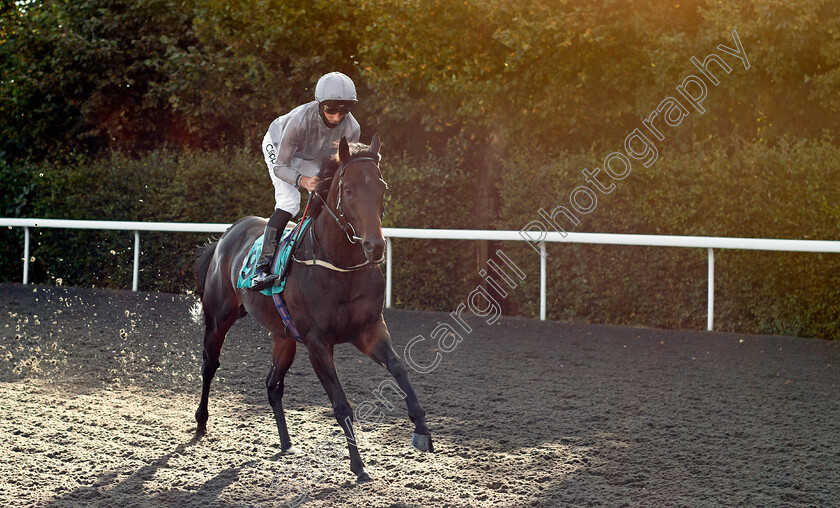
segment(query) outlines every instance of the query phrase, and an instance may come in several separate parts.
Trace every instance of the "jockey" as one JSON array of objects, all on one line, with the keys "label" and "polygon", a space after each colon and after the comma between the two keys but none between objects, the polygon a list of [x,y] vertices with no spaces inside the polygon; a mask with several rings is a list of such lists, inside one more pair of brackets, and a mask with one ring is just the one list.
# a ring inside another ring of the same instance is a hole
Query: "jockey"
[{"label": "jockey", "polygon": [[315,100],[297,107],[272,122],[262,142],[263,153],[275,191],[275,209],[267,224],[261,252],[257,265],[252,289],[261,290],[273,284],[279,276],[271,273],[271,261],[287,222],[300,211],[300,188],[313,192],[321,180],[317,177],[323,159],[334,154],[339,141],[345,136],[349,142],[358,142],[360,135],[360,125],[349,111],[358,100],[354,84],[348,76],[338,72],[332,72],[320,77],[315,88]]}]

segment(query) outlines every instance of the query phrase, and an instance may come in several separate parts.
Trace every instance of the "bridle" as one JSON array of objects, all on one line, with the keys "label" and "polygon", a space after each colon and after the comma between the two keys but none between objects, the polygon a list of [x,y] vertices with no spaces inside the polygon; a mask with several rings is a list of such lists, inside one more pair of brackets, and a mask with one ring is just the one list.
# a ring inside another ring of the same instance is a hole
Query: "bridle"
[{"label": "bridle", "polygon": [[341,170],[338,177],[338,182],[336,210],[338,214],[334,213],[322,196],[316,191],[312,191],[322,202],[324,207],[330,214],[336,222],[339,227],[345,234],[352,245],[363,239],[356,234],[355,228],[352,224],[345,216],[342,206],[343,186],[343,177],[345,172],[348,167],[358,162],[373,162],[377,169],[380,175],[379,179],[384,183],[379,166],[379,161],[371,157],[359,157],[342,166]]},{"label": "bridle", "polygon": [[[337,215],[329,206],[324,198],[316,191],[311,192],[322,201],[323,206],[336,222],[338,226],[345,234],[350,244],[354,244],[363,239],[356,234],[355,228],[345,216],[341,203],[343,192],[343,178],[346,168],[357,162],[373,162],[379,173],[379,179],[387,186],[382,177],[378,159],[370,157],[359,157],[343,165],[339,173],[337,190],[338,194],[336,206]],[[310,226],[309,232],[313,251],[313,260],[299,260],[292,254],[293,261],[304,265],[319,266],[340,272],[349,272],[382,264],[385,260],[384,252],[381,259],[374,261],[369,261],[347,268],[341,268],[330,262],[314,259],[315,246],[320,244],[315,237],[314,228]],[[322,246],[321,248],[324,254],[329,258]]]}]

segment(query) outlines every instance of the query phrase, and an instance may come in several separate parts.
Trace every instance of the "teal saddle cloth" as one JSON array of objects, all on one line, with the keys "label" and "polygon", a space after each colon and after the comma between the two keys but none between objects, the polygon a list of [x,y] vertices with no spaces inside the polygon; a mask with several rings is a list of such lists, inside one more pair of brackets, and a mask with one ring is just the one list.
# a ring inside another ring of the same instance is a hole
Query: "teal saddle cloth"
[{"label": "teal saddle cloth", "polygon": [[[294,228],[282,239],[276,250],[275,255],[271,265],[272,273],[279,275],[284,272],[284,268],[290,259],[292,250],[308,226],[311,220],[310,218],[306,218],[300,228]],[[237,284],[237,288],[251,288],[253,279],[256,271],[256,264],[261,252],[264,236],[262,235],[256,239],[244,261],[238,277]],[[285,286],[285,278],[281,278],[276,281],[274,285],[259,291],[267,296],[281,293]]]}]

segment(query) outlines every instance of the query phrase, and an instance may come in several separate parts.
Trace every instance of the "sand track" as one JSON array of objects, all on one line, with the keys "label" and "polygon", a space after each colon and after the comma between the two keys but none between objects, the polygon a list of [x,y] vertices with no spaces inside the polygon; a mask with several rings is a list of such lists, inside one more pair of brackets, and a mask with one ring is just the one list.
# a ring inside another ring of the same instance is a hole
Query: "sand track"
[{"label": "sand track", "polygon": [[[840,506],[840,343],[782,337],[654,330],[509,319],[491,327],[472,320],[473,332],[430,373],[411,375],[435,439],[436,454],[423,454],[410,447],[412,427],[401,403],[379,423],[359,430],[361,452],[374,482],[356,486],[330,406],[302,348],[288,376],[285,402],[293,442],[308,453],[298,458],[282,457],[264,386],[270,351],[269,336],[247,317],[230,331],[211,393],[209,435],[201,440],[192,439],[199,388],[202,329],[188,318],[194,296],[0,284],[0,479],[0,506],[279,506],[308,489],[305,506]],[[349,345],[337,348],[337,367],[352,404],[376,400],[372,392],[389,375]],[[447,313],[391,311],[385,313],[399,353],[413,336],[428,335]],[[431,339],[414,348],[420,359],[433,360],[435,353]]]}]

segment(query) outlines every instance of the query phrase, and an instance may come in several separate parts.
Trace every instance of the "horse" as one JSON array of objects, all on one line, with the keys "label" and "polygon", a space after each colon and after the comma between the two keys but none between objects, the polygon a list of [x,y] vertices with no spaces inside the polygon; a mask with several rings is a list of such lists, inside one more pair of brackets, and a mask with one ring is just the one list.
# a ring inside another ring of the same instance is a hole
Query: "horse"
[{"label": "horse", "polygon": [[[315,193],[321,200],[310,199],[312,220],[307,234],[302,235],[288,268],[285,287],[281,294],[314,370],[329,398],[335,417],[343,431],[348,445],[351,469],[360,484],[370,480],[359,453],[353,429],[354,413],[339,380],[334,361],[334,345],[348,342],[389,371],[404,394],[409,417],[415,426],[411,445],[423,452],[434,452],[430,431],[425,423],[425,413],[409,380],[405,365],[395,352],[383,315],[385,281],[380,265],[384,258],[385,242],[381,224],[384,211],[384,197],[387,187],[379,168],[380,137],[375,133],[369,146],[340,140],[336,157],[325,162],[319,175],[321,182]],[[303,453],[291,442],[283,407],[284,379],[295,358],[298,342],[286,327],[271,297],[254,290],[236,287],[240,269],[253,243],[264,231],[267,219],[251,216],[238,220],[219,239],[200,250],[195,266],[197,292],[201,299],[205,325],[201,400],[195,415],[197,438],[206,435],[209,391],[213,377],[220,365],[219,358],[226,334],[236,320],[249,314],[270,332],[273,341],[272,362],[266,380],[268,399],[275,418],[283,454]]]}]

